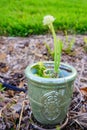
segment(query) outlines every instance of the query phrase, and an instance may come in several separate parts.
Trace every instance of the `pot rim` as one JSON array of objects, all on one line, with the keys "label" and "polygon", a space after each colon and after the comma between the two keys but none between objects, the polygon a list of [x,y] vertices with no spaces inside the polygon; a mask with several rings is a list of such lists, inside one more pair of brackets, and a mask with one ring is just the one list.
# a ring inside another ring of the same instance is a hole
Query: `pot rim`
[{"label": "pot rim", "polygon": [[[69,76],[58,78],[46,78],[37,76],[31,72],[31,68],[37,64],[38,62],[35,63],[28,66],[27,67],[25,70],[25,75],[28,79],[29,77],[29,81],[30,79],[31,81],[43,84],[51,84],[49,85],[53,84],[51,85],[55,84],[59,85],[57,84],[62,84],[72,81],[74,81],[77,75],[77,73],[76,69],[72,66],[66,63],[62,63],[61,61],[60,65],[67,67],[70,71],[71,69],[71,74]],[[42,60],[42,63],[47,64],[54,64],[54,62],[52,61],[45,61],[43,62]]]}]

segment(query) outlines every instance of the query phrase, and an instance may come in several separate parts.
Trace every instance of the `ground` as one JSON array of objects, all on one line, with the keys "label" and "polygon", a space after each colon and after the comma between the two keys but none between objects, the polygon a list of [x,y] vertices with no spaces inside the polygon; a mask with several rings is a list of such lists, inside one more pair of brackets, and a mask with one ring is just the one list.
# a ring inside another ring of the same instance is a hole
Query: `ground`
[{"label": "ground", "polygon": [[[28,65],[35,62],[45,60],[52,60],[52,58],[48,52],[46,48],[45,43],[47,43],[53,50],[53,40],[51,36],[49,35],[43,35],[45,36],[39,35],[41,36],[31,36],[27,38],[15,37],[0,37],[0,82],[3,81],[12,85],[18,86],[20,88],[24,88],[27,90],[28,86],[27,87],[27,82],[24,73],[24,71],[27,65]],[[72,100],[70,107],[67,113],[67,117],[65,123],[61,124],[61,129],[63,126],[63,129],[68,130],[81,130],[87,129],[87,77],[87,53],[84,49],[84,36],[78,35],[77,36],[69,36],[69,41],[74,37],[75,39],[75,43],[72,49],[72,52],[68,54],[63,50],[62,57],[61,61],[64,62],[68,63],[76,68],[78,74],[76,80],[75,79],[74,90]],[[32,113],[29,102],[27,92],[26,93],[20,92],[16,92],[8,89],[2,90],[2,87],[0,90],[0,130],[45,130],[48,128],[54,128],[50,130],[55,130],[57,129],[52,127],[54,126],[44,126],[36,121],[33,116]],[[58,38],[62,39],[64,43],[64,48],[66,47],[65,36],[62,36],[58,35]]]}]

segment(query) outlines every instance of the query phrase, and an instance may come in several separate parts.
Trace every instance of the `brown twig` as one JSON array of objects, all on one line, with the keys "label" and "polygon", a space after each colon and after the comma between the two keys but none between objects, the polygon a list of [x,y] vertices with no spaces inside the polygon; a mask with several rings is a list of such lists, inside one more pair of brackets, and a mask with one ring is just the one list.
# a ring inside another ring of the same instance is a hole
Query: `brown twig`
[{"label": "brown twig", "polygon": [[67,114],[67,117],[65,121],[60,127],[60,129],[63,129],[67,124],[69,119]]},{"label": "brown twig", "polygon": [[24,105],[25,103],[25,99],[22,103],[22,107],[19,120],[18,129],[19,130],[20,130],[20,127],[23,114]]},{"label": "brown twig", "polygon": [[[79,87],[78,88],[75,84],[75,87],[79,93],[80,95],[80,102],[72,109],[74,110],[79,106],[82,101],[84,101],[83,95],[82,94],[79,88]],[[80,85],[80,81],[84,68],[84,62],[81,67],[81,71],[78,79],[78,86],[81,86]]]}]

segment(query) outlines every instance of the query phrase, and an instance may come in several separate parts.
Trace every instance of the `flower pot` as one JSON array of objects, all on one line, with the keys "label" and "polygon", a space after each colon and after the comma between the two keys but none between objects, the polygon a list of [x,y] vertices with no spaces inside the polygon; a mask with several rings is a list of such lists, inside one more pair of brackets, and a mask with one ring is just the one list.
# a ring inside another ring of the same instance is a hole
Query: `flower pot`
[{"label": "flower pot", "polygon": [[[28,86],[29,84],[28,93],[29,99],[32,111],[34,116],[36,120],[43,124],[57,124],[63,122],[63,121],[66,116],[69,106],[70,105],[73,91],[73,83],[76,77],[77,72],[76,71],[73,67],[67,64],[61,63],[60,67],[59,78],[45,78],[37,76],[34,67],[37,63],[32,65],[31,65],[26,68],[25,73],[26,76],[28,80]],[[54,68],[54,62],[50,62],[51,61],[47,62],[43,62],[47,69],[52,68],[50,69]]]}]

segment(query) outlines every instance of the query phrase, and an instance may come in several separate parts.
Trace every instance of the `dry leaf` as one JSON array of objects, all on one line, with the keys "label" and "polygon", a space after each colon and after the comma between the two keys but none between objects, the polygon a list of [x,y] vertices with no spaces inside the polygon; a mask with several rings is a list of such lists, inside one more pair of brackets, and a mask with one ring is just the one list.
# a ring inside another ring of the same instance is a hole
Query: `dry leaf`
[{"label": "dry leaf", "polygon": [[9,96],[10,97],[14,97],[15,93],[13,90],[8,90],[7,93]]},{"label": "dry leaf", "polygon": [[81,93],[85,96],[87,97],[87,87],[84,87],[80,88]]},{"label": "dry leaf", "polygon": [[9,67],[5,64],[6,63],[0,62],[0,72],[4,73],[8,71]]},{"label": "dry leaf", "polygon": [[1,53],[0,56],[0,62],[1,62],[6,59],[6,53]]},{"label": "dry leaf", "polygon": [[24,85],[24,81],[21,81],[19,85],[19,88],[22,88]]},{"label": "dry leaf", "polygon": [[12,45],[8,47],[8,51],[11,52],[15,51],[14,50],[14,46]]},{"label": "dry leaf", "polygon": [[15,112],[13,114],[13,118],[15,119],[19,118],[19,114]]}]

